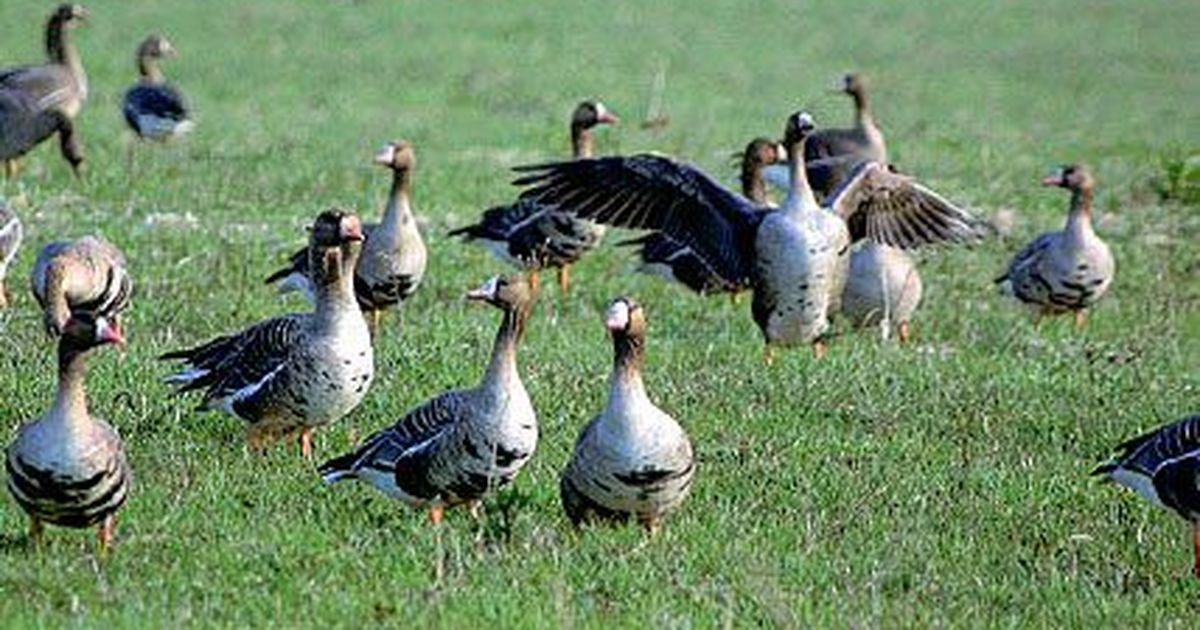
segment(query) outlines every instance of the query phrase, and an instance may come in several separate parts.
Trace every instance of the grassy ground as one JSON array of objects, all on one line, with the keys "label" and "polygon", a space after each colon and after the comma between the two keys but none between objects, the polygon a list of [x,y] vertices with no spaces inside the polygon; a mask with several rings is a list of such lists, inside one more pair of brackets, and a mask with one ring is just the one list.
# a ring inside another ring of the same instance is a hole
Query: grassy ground
[{"label": "grassy ground", "polygon": [[[117,425],[126,438],[139,486],[121,516],[119,547],[111,557],[95,558],[90,534],[55,529],[41,552],[25,546],[24,517],[12,501],[0,501],[0,616],[8,626],[217,624],[352,625],[669,625],[1192,625],[1200,611],[1184,522],[1085,475],[1117,440],[1197,409],[1200,347],[1200,221],[1195,207],[1161,199],[1159,179],[1199,146],[1197,2],[1033,2],[725,3],[714,0],[668,3],[165,2],[135,1],[92,5],[93,21],[78,34],[94,92],[80,121],[90,174],[77,184],[49,144],[30,156],[23,178],[2,188],[26,219],[27,245],[13,271],[16,306],[0,316],[0,418],[7,434],[50,404],[53,355],[23,280],[41,243],[98,230],[126,249],[138,282],[127,357],[97,352],[89,385],[93,411]],[[780,133],[785,115],[804,105],[823,123],[844,124],[850,107],[826,90],[847,68],[869,72],[896,161],[982,214],[1015,213],[1014,234],[975,248],[921,255],[927,291],[913,347],[897,347],[865,334],[840,337],[820,364],[795,351],[765,369],[747,305],[698,299],[654,279],[632,275],[629,254],[608,248],[577,267],[578,290],[565,301],[547,289],[520,359],[540,417],[543,443],[515,486],[491,500],[485,527],[456,512],[441,529],[361,485],[325,486],[289,448],[259,458],[244,452],[238,420],[191,412],[191,402],[169,398],[155,354],[300,306],[260,283],[304,237],[301,227],[330,203],[378,214],[388,179],[368,158],[387,138],[408,137],[419,147],[416,203],[432,253],[426,283],[377,348],[378,380],[361,409],[317,438],[318,457],[333,456],[431,394],[478,380],[497,317],[462,303],[461,292],[502,268],[484,252],[449,241],[444,233],[511,195],[507,166],[566,154],[565,116],[581,97],[600,96],[629,123],[600,133],[601,152],[665,151],[732,178],[726,156],[753,135]],[[660,537],[647,541],[634,529],[573,532],[559,512],[555,481],[581,424],[602,405],[610,351],[597,317],[604,302],[623,292],[641,299],[652,317],[647,379],[653,397],[688,427],[701,460],[695,493]],[[1026,238],[1063,222],[1066,195],[1035,184],[1056,163],[1091,162],[1099,177],[1099,225],[1119,261],[1117,282],[1082,335],[1061,320],[1034,330],[1024,312],[994,295],[989,282]],[[137,39],[162,30],[182,53],[166,70],[195,102],[200,128],[184,146],[142,150],[134,177],[124,168],[126,137],[118,111]],[[44,2],[7,0],[0,5],[0,65],[39,58]],[[665,69],[667,130],[639,130],[658,70]]]}]

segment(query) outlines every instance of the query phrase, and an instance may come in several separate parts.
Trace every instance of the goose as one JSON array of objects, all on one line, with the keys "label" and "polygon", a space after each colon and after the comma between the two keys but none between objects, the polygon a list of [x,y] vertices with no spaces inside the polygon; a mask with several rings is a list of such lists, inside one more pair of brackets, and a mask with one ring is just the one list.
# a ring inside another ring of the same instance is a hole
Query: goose
[{"label": "goose", "polygon": [[71,315],[66,323],[58,342],[59,373],[57,395],[51,408],[42,416],[20,428],[16,438],[7,450],[7,488],[29,517],[31,542],[39,543],[45,523],[77,528],[98,526],[99,547],[106,550],[114,539],[117,510],[124,504],[130,489],[131,477],[123,443],[115,430],[107,423],[89,413],[85,389],[86,353],[93,348],[108,344],[124,344],[124,339],[119,328],[104,318],[85,313]]},{"label": "goose", "polygon": [[[528,271],[532,286],[537,290],[541,268],[556,267],[560,291],[566,294],[569,284],[569,267],[598,246],[605,232],[604,226],[557,211],[553,207],[519,199],[515,204],[494,207],[485,211],[478,223],[453,230],[448,235],[462,237],[466,241],[479,241],[498,257]],[[579,104],[572,114],[570,128],[574,159],[592,158],[594,145],[593,130],[597,125],[618,124],[619,118],[599,101],[586,101]]]},{"label": "goose", "polygon": [[578,437],[572,456],[560,478],[561,501],[568,519],[576,526],[595,520],[623,521],[632,516],[652,535],[656,532],[665,516],[679,507],[687,497],[693,481],[695,464],[692,447],[687,434],[677,421],[659,408],[649,399],[641,376],[646,342],[646,321],[644,308],[632,299],[621,297],[611,302],[605,314],[604,324],[613,340],[615,360],[610,380],[608,400],[604,409],[587,424]]},{"label": "goose", "polygon": [[165,353],[160,359],[183,361],[183,370],[164,379],[179,386],[178,393],[201,389],[205,391],[199,410],[220,409],[249,422],[247,437],[250,450],[262,450],[270,440],[298,433],[303,457],[311,458],[313,429],[346,416],[362,401],[374,377],[373,351],[367,326],[355,302],[352,281],[363,238],[359,217],[345,210],[333,209],[320,213],[311,230],[309,253],[316,296],[314,311],[275,317],[193,348]]},{"label": "goose", "polygon": [[17,254],[23,239],[23,226],[18,216],[7,204],[0,200],[0,309],[7,308],[9,301],[6,285],[7,270]]},{"label": "goose", "polygon": [[70,35],[73,28],[87,17],[87,11],[79,4],[61,4],[50,16],[46,29],[47,64],[0,69],[0,160],[5,163],[6,175],[11,179],[17,175],[17,160],[53,134],[58,133],[60,140],[60,151],[78,177],[84,156],[73,124],[88,95],[88,84],[81,60]]},{"label": "goose", "polygon": [[[383,313],[411,297],[420,285],[426,268],[427,252],[410,201],[415,154],[412,144],[404,140],[397,140],[386,144],[373,161],[391,170],[393,175],[391,192],[380,223],[365,225],[364,232],[366,239],[354,275],[355,296],[361,308],[368,317],[369,331],[375,336]],[[267,277],[267,283],[280,282],[280,292],[299,290],[311,300],[315,298],[309,274],[307,249],[302,249],[291,256],[289,265]]]},{"label": "goose", "polygon": [[126,121],[133,132],[141,139],[156,140],[166,140],[184,135],[194,129],[194,123],[189,117],[189,112],[182,95],[177,88],[167,83],[159,65],[163,58],[176,55],[176,50],[165,37],[156,34],[148,36],[136,49],[136,63],[139,74],[139,82],[126,92],[122,110]]},{"label": "goose", "polygon": [[1100,475],[1135,492],[1155,504],[1172,510],[1191,523],[1194,552],[1193,574],[1200,579],[1200,481],[1200,415],[1193,415],[1157,428],[1120,444],[1114,449],[1117,453],[1111,460],[1102,464],[1092,471],[1092,475]]},{"label": "goose", "polygon": [[1094,231],[1092,223],[1092,203],[1095,181],[1089,169],[1081,164],[1065,165],[1043,180],[1043,185],[1060,187],[1072,191],[1067,222],[1063,230],[1043,233],[1015,255],[1004,274],[995,280],[1002,292],[1033,308],[1038,321],[1042,316],[1074,312],[1076,328],[1085,327],[1088,309],[1106,294],[1114,278],[1115,264],[1109,247]]},{"label": "goose", "polygon": [[765,209],[726,188],[694,167],[657,155],[603,158],[517,167],[516,185],[525,187],[521,198],[558,206],[560,210],[611,225],[658,230],[691,248],[713,272],[731,284],[753,290],[752,313],[765,339],[764,357],[770,362],[774,347],[810,343],[817,358],[824,355],[829,315],[837,312],[848,268],[850,242],[865,238],[905,248],[931,243],[975,238],[981,235],[981,222],[920,184],[875,162],[863,162],[823,206],[818,205],[805,175],[804,142],[814,129],[812,117],[804,111],[788,117],[784,142],[791,165],[791,189],[779,209]]},{"label": "goose", "polygon": [[510,483],[532,456],[538,440],[537,418],[517,368],[517,350],[536,295],[526,280],[519,276],[496,276],[466,295],[468,299],[492,304],[504,313],[482,382],[474,388],[454,390],[440,394],[406,413],[396,424],[370,436],[360,448],[324,463],[318,470],[327,484],[354,477],[413,507],[428,509],[431,522],[440,524],[446,507],[464,504],[478,517],[481,499],[492,490]]},{"label": "goose", "polygon": [[43,321],[47,331],[52,337],[60,335],[66,322],[73,313],[86,312],[105,317],[115,324],[119,324],[119,315],[130,303],[132,292],[132,281],[128,271],[125,256],[117,247],[101,237],[90,235],[71,241],[55,241],[44,246],[37,255],[31,275],[31,289],[43,312]]},{"label": "goose", "polygon": [[867,240],[857,244],[851,251],[850,267],[842,297],[842,313],[857,327],[879,325],[884,340],[888,338],[894,328],[901,343],[908,343],[911,335],[910,321],[921,300],[924,284],[913,258],[906,250]]}]

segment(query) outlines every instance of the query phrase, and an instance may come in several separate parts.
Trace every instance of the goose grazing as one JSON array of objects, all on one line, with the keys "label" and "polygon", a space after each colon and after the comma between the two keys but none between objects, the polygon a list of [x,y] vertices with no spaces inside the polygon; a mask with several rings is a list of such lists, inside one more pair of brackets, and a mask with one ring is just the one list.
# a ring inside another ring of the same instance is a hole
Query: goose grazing
[{"label": "goose grazing", "polygon": [[363,236],[359,218],[347,211],[333,209],[318,215],[311,230],[309,255],[316,298],[313,312],[275,317],[194,348],[166,353],[159,358],[182,360],[185,369],[165,379],[180,386],[178,392],[205,389],[200,410],[219,408],[248,422],[248,442],[251,450],[261,450],[269,440],[299,432],[302,455],[310,458],[312,430],[345,416],[362,401],[374,377],[373,352],[367,326],[354,299],[353,273],[362,246]]},{"label": "goose grazing", "polygon": [[658,230],[686,246],[728,284],[753,290],[752,313],[764,337],[768,361],[773,347],[811,343],[817,356],[823,356],[830,314],[837,312],[849,264],[849,244],[864,237],[890,245],[909,248],[928,243],[958,240],[980,236],[981,222],[923,186],[875,162],[862,163],[841,187],[827,198],[824,208],[818,204],[805,174],[804,143],[814,129],[812,117],[800,111],[788,118],[784,145],[790,160],[791,188],[779,209],[766,209],[730,191],[696,168],[656,155],[605,158],[517,167],[524,175],[514,183],[527,187],[522,197],[610,225]]},{"label": "goose grazing", "polygon": [[1114,449],[1117,453],[1113,459],[1097,467],[1091,474],[1100,475],[1133,491],[1157,505],[1173,510],[1191,523],[1194,552],[1194,575],[1200,579],[1200,415],[1194,415],[1163,426],[1122,443]]},{"label": "goose grazing", "polygon": [[[420,285],[426,266],[426,248],[410,203],[415,154],[412,144],[402,139],[387,143],[373,161],[393,171],[392,189],[380,224],[367,224],[364,229],[366,239],[354,276],[355,297],[368,320],[371,335],[375,335],[384,312],[411,297]],[[281,280],[280,292],[300,290],[312,300],[314,293],[309,277],[309,259],[307,249],[302,249],[291,256],[288,266],[267,277],[268,284]]]},{"label": "goose grazing", "polygon": [[7,308],[9,301],[5,282],[8,268],[19,250],[23,237],[23,227],[20,220],[7,204],[0,200],[0,309]]},{"label": "goose grazing", "polygon": [[47,64],[0,69],[0,158],[10,179],[16,176],[18,159],[53,134],[59,133],[61,153],[78,177],[83,160],[82,148],[75,130],[74,121],[88,95],[88,85],[80,57],[72,42],[71,30],[87,16],[87,11],[79,4],[62,4],[51,14],[46,29]]},{"label": "goose grazing", "polygon": [[1068,189],[1072,193],[1067,222],[1064,230],[1044,233],[1030,243],[1013,258],[1004,274],[995,280],[1003,293],[1012,296],[1033,308],[1039,320],[1042,316],[1074,312],[1076,328],[1083,328],[1086,322],[1087,310],[1107,292],[1115,274],[1115,263],[1108,245],[1095,234],[1092,223],[1092,207],[1094,179],[1087,167],[1077,164],[1065,166],[1043,180],[1043,185]]},{"label": "goose grazing", "polygon": [[482,382],[476,388],[447,391],[410,410],[396,424],[371,436],[359,449],[324,463],[319,470],[327,484],[354,477],[366,482],[381,491],[416,508],[428,508],[431,521],[439,523],[446,507],[467,503],[477,516],[480,502],[487,492],[510,483],[534,453],[539,433],[535,413],[517,369],[517,350],[536,295],[524,278],[498,276],[487,281],[482,287],[467,294],[467,299],[489,303],[503,311],[503,317]]},{"label": "goose grazing", "polygon": [[657,407],[648,397],[641,377],[646,339],[646,318],[642,306],[628,298],[618,298],[609,305],[603,322],[613,340],[615,358],[606,407],[585,426],[576,443],[573,455],[560,478],[561,500],[567,517],[577,526],[592,520],[624,521],[632,516],[651,534],[656,532],[663,518],[681,505],[690,491],[696,467],[689,438],[677,421]]},{"label": "goose grazing", "polygon": [[100,237],[89,235],[73,241],[58,241],[47,244],[38,254],[31,275],[31,290],[42,309],[45,328],[51,336],[59,336],[71,314],[82,312],[105,318],[111,325],[119,328],[119,315],[129,305],[132,293],[132,281],[127,269],[125,256],[117,247]]},{"label": "goose grazing", "polygon": [[110,343],[124,344],[120,330],[104,318],[81,312],[71,316],[66,323],[58,343],[59,374],[57,395],[51,409],[36,420],[21,427],[15,440],[9,447],[6,461],[8,490],[29,516],[31,541],[39,541],[45,523],[78,528],[98,526],[99,546],[105,550],[114,538],[116,513],[126,500],[130,485],[130,472],[123,443],[113,427],[89,413],[85,388],[85,355],[90,349]]},{"label": "goose grazing", "polygon": [[182,95],[174,86],[168,84],[159,66],[160,61],[166,57],[175,56],[176,51],[169,41],[161,35],[151,35],[138,46],[136,53],[136,62],[139,75],[138,83],[127,91],[124,98],[123,112],[128,125],[139,138],[151,140],[166,140],[184,135],[193,129],[194,123],[189,117],[189,112]]},{"label": "goose grazing", "polygon": [[[564,294],[569,287],[569,267],[598,246],[605,232],[604,226],[558,211],[553,207],[522,199],[511,205],[493,207],[484,212],[480,222],[451,231],[449,236],[462,236],[465,241],[479,241],[500,258],[528,271],[531,282],[536,292],[541,268],[558,268],[558,285]],[[593,129],[599,125],[619,123],[619,118],[598,101],[585,101],[577,106],[571,118],[570,129],[574,159],[592,158],[593,153]]]}]

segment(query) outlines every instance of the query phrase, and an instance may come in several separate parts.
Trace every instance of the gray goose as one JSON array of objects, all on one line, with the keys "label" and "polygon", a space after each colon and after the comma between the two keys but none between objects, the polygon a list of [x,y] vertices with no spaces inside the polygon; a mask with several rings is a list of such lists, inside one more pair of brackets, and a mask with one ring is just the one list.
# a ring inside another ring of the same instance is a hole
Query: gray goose
[{"label": "gray goose", "polygon": [[918,183],[872,161],[861,164],[842,186],[828,197],[824,207],[818,204],[805,176],[804,143],[814,128],[811,116],[801,111],[788,118],[784,143],[790,160],[791,188],[780,209],[767,210],[728,190],[696,168],[656,155],[605,158],[517,167],[524,175],[514,183],[527,187],[522,197],[611,225],[659,230],[688,247],[724,282],[753,290],[752,313],[766,341],[765,357],[770,360],[772,347],[811,343],[817,356],[823,356],[829,315],[837,312],[848,267],[850,242],[864,238],[904,248],[976,237],[983,231],[978,220]]},{"label": "gray goose", "polygon": [[327,484],[356,477],[388,495],[414,507],[428,509],[431,522],[440,523],[445,508],[466,503],[477,516],[481,499],[489,492],[512,481],[532,455],[537,445],[538,427],[535,413],[517,368],[517,350],[536,295],[524,278],[497,276],[486,282],[482,287],[467,294],[468,299],[486,302],[503,311],[503,318],[494,343],[490,361],[481,383],[475,388],[447,391],[410,410],[394,425],[371,436],[358,449],[324,463],[319,470]]},{"label": "gray goose", "polygon": [[328,210],[317,217],[311,231],[309,257],[317,296],[313,312],[275,317],[193,348],[166,353],[159,358],[183,361],[183,370],[165,379],[179,385],[178,393],[201,389],[205,391],[200,410],[221,409],[249,423],[247,437],[251,450],[259,450],[273,439],[299,433],[302,456],[311,457],[311,438],[313,429],[344,417],[362,401],[374,377],[373,352],[367,326],[354,300],[353,273],[363,241],[360,219],[344,210]]},{"label": "gray goose", "polygon": [[[364,232],[366,239],[354,275],[355,296],[368,321],[372,337],[376,334],[382,313],[410,298],[421,284],[426,266],[426,249],[410,201],[415,154],[411,144],[403,139],[387,143],[374,159],[375,163],[386,167],[394,173],[391,192],[380,223],[365,225]],[[314,294],[310,280],[307,249],[302,249],[291,256],[288,266],[277,271],[267,278],[268,283],[280,281],[280,292],[300,290],[312,301]]]},{"label": "gray goose", "polygon": [[1135,492],[1152,503],[1172,510],[1191,523],[1194,554],[1193,573],[1200,579],[1200,415],[1193,415],[1135,437],[1119,445],[1114,450],[1118,452],[1111,460],[1100,465],[1092,473],[1106,478]]},{"label": "gray goose", "polygon": [[194,129],[194,123],[189,117],[189,111],[179,90],[167,82],[159,66],[160,61],[166,57],[176,55],[175,49],[165,37],[155,34],[148,37],[136,49],[136,63],[139,74],[139,82],[126,92],[122,110],[126,121],[133,132],[142,139],[163,141],[184,135]]},{"label": "gray goose", "polygon": [[46,330],[52,336],[59,335],[72,313],[86,312],[108,319],[111,325],[120,328],[119,314],[129,305],[132,293],[132,281],[127,269],[125,256],[117,247],[100,237],[89,235],[73,241],[56,241],[48,244],[38,253],[31,275],[31,289],[43,312],[43,319]]},{"label": "gray goose", "polygon": [[[485,211],[478,223],[450,231],[449,236],[462,236],[465,241],[479,241],[498,257],[528,271],[530,282],[537,291],[541,269],[553,267],[558,269],[558,285],[564,294],[569,287],[569,267],[598,246],[604,234],[604,226],[558,211],[553,207],[522,199],[513,204],[494,207]],[[573,155],[577,159],[591,158],[593,154],[593,129],[599,125],[619,123],[619,118],[598,101],[585,101],[577,106],[571,118],[570,127]]]},{"label": "gray goose", "polygon": [[78,528],[97,526],[100,548],[106,549],[114,538],[116,513],[126,500],[130,486],[130,472],[123,443],[113,427],[89,413],[85,388],[85,356],[89,349],[111,343],[124,344],[120,331],[104,318],[81,312],[67,321],[58,343],[59,374],[57,395],[52,407],[44,415],[21,427],[15,440],[7,449],[7,488],[30,518],[30,537],[35,543],[40,539],[45,523]]},{"label": "gray goose", "polygon": [[80,57],[70,38],[71,30],[87,16],[86,10],[78,4],[62,4],[52,13],[46,26],[46,46],[49,64],[0,69],[0,161],[4,161],[7,177],[14,178],[17,172],[17,159],[55,133],[59,135],[61,153],[78,177],[83,159],[82,149],[75,131],[74,121],[87,97],[88,85]]},{"label": "gray goose", "polygon": [[646,339],[646,321],[643,307],[628,298],[619,298],[610,303],[603,321],[613,340],[615,357],[606,407],[586,425],[577,440],[572,457],[560,477],[560,492],[563,508],[569,520],[577,526],[593,520],[622,521],[632,516],[651,534],[656,532],[665,516],[679,507],[687,497],[693,481],[695,465],[691,443],[686,433],[676,420],[656,406],[648,397],[641,377]]},{"label": "gray goose", "polygon": [[1037,317],[1074,312],[1076,328],[1082,328],[1086,322],[1087,310],[1106,294],[1114,278],[1115,263],[1108,245],[1095,233],[1092,223],[1092,207],[1094,179],[1086,165],[1065,165],[1043,180],[1043,185],[1060,187],[1072,191],[1066,226],[1063,230],[1043,233],[1015,255],[1005,273],[995,280],[1002,292],[1033,308]]},{"label": "gray goose", "polygon": [[9,301],[6,285],[7,270],[19,250],[23,237],[23,226],[19,218],[6,203],[0,200],[0,309],[7,308]]}]

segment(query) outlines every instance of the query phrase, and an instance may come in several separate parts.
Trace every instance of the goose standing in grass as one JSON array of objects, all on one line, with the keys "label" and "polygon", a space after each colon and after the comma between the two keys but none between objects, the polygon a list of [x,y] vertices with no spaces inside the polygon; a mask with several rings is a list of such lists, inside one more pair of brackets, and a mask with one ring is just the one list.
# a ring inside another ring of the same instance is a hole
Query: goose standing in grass
[{"label": "goose standing in grass", "polygon": [[7,453],[7,488],[30,518],[30,539],[36,543],[40,539],[45,523],[78,528],[98,526],[99,546],[104,549],[111,545],[115,532],[116,513],[126,500],[130,485],[130,472],[123,443],[113,427],[89,413],[85,388],[85,356],[90,349],[110,343],[124,344],[120,329],[104,318],[85,313],[70,316],[58,342],[58,391],[53,405],[47,413],[22,427]]},{"label": "goose standing in grass", "polygon": [[690,440],[677,421],[657,407],[648,397],[642,380],[646,335],[646,318],[642,306],[628,298],[618,298],[610,304],[605,314],[604,325],[613,339],[615,360],[610,382],[608,401],[603,411],[588,423],[579,436],[572,457],[560,478],[561,499],[566,516],[577,526],[593,520],[623,521],[632,516],[651,534],[656,532],[665,516],[679,507],[689,494],[696,466]]},{"label": "goose standing in grass", "polygon": [[768,362],[774,347],[810,343],[817,357],[823,356],[830,315],[837,312],[849,265],[849,244],[864,237],[902,248],[980,236],[980,221],[916,182],[872,161],[864,163],[820,206],[807,182],[803,144],[814,129],[811,116],[800,111],[788,118],[784,143],[790,160],[791,188],[780,208],[768,211],[728,189],[695,168],[655,155],[593,159],[519,167],[526,174],[515,183],[526,188],[521,197],[607,224],[661,231],[689,248],[724,282],[753,290],[752,313],[764,337]]},{"label": "goose standing in grass", "polygon": [[1087,167],[1078,164],[1065,166],[1043,180],[1043,185],[1060,187],[1072,191],[1067,222],[1064,230],[1044,233],[1030,243],[1013,258],[1004,274],[995,280],[1003,293],[1012,296],[1033,308],[1038,319],[1046,315],[1074,312],[1076,327],[1081,329],[1085,326],[1088,309],[1106,294],[1114,278],[1115,264],[1109,247],[1094,231],[1092,223],[1094,178]]},{"label": "goose standing in grass", "polygon": [[47,244],[38,254],[31,275],[31,289],[43,312],[43,321],[48,334],[58,336],[72,314],[82,312],[105,318],[118,327],[120,313],[129,305],[132,293],[132,281],[127,268],[125,256],[117,247],[100,237],[89,235],[73,241],[58,241]]},{"label": "goose standing in grass", "polygon": [[6,203],[0,200],[0,309],[7,308],[9,303],[6,281],[8,269],[19,249],[23,239],[23,226],[18,216]]},{"label": "goose standing in grass", "polygon": [[71,32],[88,14],[79,4],[62,4],[52,13],[46,26],[46,45],[48,64],[0,69],[0,158],[10,179],[16,176],[19,158],[53,134],[58,133],[61,153],[78,177],[83,160],[83,152],[73,123],[88,96],[88,84],[80,56],[72,41]]},{"label": "goose standing in grass", "polygon": [[491,359],[481,383],[476,388],[447,391],[411,410],[394,425],[373,435],[357,450],[324,463],[319,470],[327,484],[354,477],[364,481],[392,497],[417,508],[428,508],[431,522],[440,523],[445,507],[466,503],[477,516],[481,500],[488,492],[510,483],[533,454],[537,443],[538,427],[535,413],[517,369],[517,350],[536,295],[522,276],[490,278],[482,287],[467,294],[468,299],[487,302],[503,311],[503,318],[492,349]]},{"label": "goose standing in grass", "polygon": [[179,392],[201,389],[206,390],[199,409],[221,409],[248,422],[248,440],[251,450],[261,450],[269,440],[299,433],[302,455],[310,458],[312,430],[344,417],[362,401],[374,377],[373,352],[366,324],[354,299],[353,274],[364,239],[359,218],[344,210],[330,210],[318,215],[311,232],[309,254],[316,299],[313,312],[276,317],[194,348],[166,353],[160,358],[183,360],[185,369],[165,380],[180,385]]},{"label": "goose standing in grass", "polygon": [[1194,550],[1194,575],[1200,579],[1200,415],[1194,415],[1163,426],[1122,443],[1113,450],[1119,451],[1113,459],[1097,467],[1092,474],[1104,476],[1108,479],[1135,492],[1155,504],[1173,510],[1192,524],[1192,538]]},{"label": "goose standing in grass", "polygon": [[[393,171],[393,182],[381,223],[365,225],[364,232],[366,239],[354,276],[355,296],[367,319],[372,338],[376,335],[383,312],[412,297],[420,285],[426,268],[427,253],[410,201],[415,154],[412,144],[402,139],[386,144],[373,161]],[[309,257],[305,248],[292,255],[288,266],[267,277],[268,284],[281,280],[280,292],[300,290],[312,301],[314,293],[309,276]]]},{"label": "goose standing in grass", "polygon": [[878,325],[885,340],[894,329],[901,343],[907,343],[911,335],[910,321],[922,298],[923,283],[913,257],[906,250],[867,240],[856,245],[852,251],[849,272],[842,298],[842,312],[853,325],[861,327]]},{"label": "goose standing in grass", "polygon": [[126,92],[123,105],[123,114],[131,130],[141,139],[164,141],[181,136],[191,131],[194,125],[182,95],[177,88],[167,83],[159,65],[163,58],[176,55],[175,49],[167,39],[160,35],[151,35],[138,46],[136,53],[136,63],[139,74],[138,83]]},{"label": "goose standing in grass", "polygon": [[[449,236],[461,236],[468,241],[479,241],[500,258],[528,271],[530,282],[537,291],[540,269],[557,267],[560,291],[566,294],[569,284],[569,267],[598,246],[605,232],[605,226],[557,211],[554,207],[522,199],[511,205],[495,207],[485,211],[479,223],[450,231]],[[570,129],[574,159],[591,158],[594,152],[593,129],[600,125],[616,123],[620,120],[599,101],[585,101],[577,106],[571,118]]]}]

